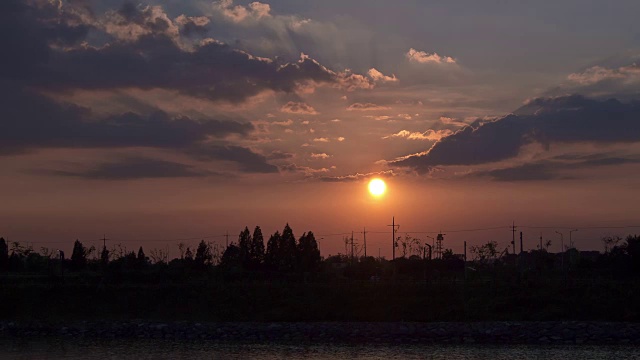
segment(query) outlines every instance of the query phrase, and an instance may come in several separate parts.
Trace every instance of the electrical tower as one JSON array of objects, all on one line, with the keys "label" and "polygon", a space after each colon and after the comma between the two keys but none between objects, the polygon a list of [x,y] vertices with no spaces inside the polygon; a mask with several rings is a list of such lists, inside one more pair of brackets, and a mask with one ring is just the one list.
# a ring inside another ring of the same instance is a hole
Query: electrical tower
[{"label": "electrical tower", "polygon": [[445,234],[439,233],[436,238],[436,252],[435,250],[436,255],[436,259],[442,259],[443,251],[443,245],[444,235],[447,235]]}]

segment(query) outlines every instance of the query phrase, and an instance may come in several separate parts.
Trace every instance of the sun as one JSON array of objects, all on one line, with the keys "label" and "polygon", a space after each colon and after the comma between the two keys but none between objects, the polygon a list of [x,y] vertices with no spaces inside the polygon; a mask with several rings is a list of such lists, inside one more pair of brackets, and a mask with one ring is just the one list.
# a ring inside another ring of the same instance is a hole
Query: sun
[{"label": "sun", "polygon": [[368,185],[369,192],[374,196],[377,197],[381,196],[385,193],[386,189],[386,185],[384,181],[380,179],[376,178],[371,180]]}]

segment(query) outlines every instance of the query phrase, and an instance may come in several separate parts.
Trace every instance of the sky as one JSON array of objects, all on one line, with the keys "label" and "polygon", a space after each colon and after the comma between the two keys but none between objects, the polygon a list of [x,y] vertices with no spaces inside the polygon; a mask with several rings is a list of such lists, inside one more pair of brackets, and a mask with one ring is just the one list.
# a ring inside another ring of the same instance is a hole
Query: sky
[{"label": "sky", "polygon": [[[119,1],[95,0],[3,0],[0,4],[0,46],[3,50],[0,88],[0,237],[41,247],[70,249],[75,238],[97,247],[105,234],[112,246],[163,248],[176,257],[178,242],[194,244],[200,239],[217,243],[233,242],[242,228],[259,226],[269,235],[289,223],[297,236],[313,230],[323,255],[345,253],[344,237],[352,233],[361,247],[366,237],[369,255],[391,256],[391,222],[394,217],[400,233],[428,242],[439,232],[446,233],[444,246],[460,253],[466,240],[471,247],[494,239],[502,249],[510,245],[513,223],[522,232],[526,250],[538,246],[540,238],[554,242],[550,250],[561,250],[559,230],[567,246],[569,230],[578,249],[602,250],[601,237],[639,232],[637,209],[640,190],[640,31],[637,25],[638,1],[540,1],[533,3],[495,1],[271,0],[267,2],[178,0]],[[385,179],[388,190],[382,197],[372,197],[366,185],[373,178]]]}]

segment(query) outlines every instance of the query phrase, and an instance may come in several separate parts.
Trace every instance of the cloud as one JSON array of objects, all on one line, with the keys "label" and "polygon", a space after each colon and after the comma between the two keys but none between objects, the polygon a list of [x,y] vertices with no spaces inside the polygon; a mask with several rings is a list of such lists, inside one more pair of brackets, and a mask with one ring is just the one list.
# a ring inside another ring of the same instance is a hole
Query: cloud
[{"label": "cloud", "polygon": [[383,110],[387,110],[391,108],[389,107],[381,106],[371,103],[353,103],[346,108],[347,111],[370,111]]},{"label": "cloud", "polygon": [[427,172],[434,167],[450,165],[473,165],[500,161],[517,156],[522,147],[531,143],[540,143],[547,147],[554,143],[577,143],[581,142],[602,143],[615,143],[636,142],[640,140],[640,102],[624,103],[614,100],[599,101],[578,96],[566,96],[555,98],[540,98],[530,101],[515,113],[493,121],[480,122],[463,128],[455,133],[438,141],[429,150],[400,158],[390,162],[391,166],[409,167],[419,172]]},{"label": "cloud", "polygon": [[280,167],[280,171],[283,172],[300,173],[304,173],[305,176],[312,176],[319,173],[326,173],[330,171],[329,169],[325,168],[316,169],[314,168],[303,166],[299,166],[293,163],[292,163]]},{"label": "cloud", "polygon": [[92,167],[80,170],[45,170],[44,173],[52,175],[72,177],[77,177],[94,180],[128,180],[156,178],[204,177],[203,176],[219,175],[221,174],[196,169],[192,166],[180,163],[144,157],[126,157],[114,162],[105,162]]},{"label": "cloud", "polygon": [[311,115],[315,115],[319,113],[311,106],[305,103],[301,102],[296,102],[290,101],[282,106],[280,110],[282,112],[294,114]]},{"label": "cloud", "polygon": [[[307,85],[336,87],[351,90],[358,88],[371,88],[370,80],[362,75],[332,71],[303,53],[296,62],[283,62],[255,56],[211,38],[195,41],[183,39],[185,26],[205,27],[205,18],[180,16],[172,21],[160,6],[138,7],[126,2],[119,10],[109,11],[102,16],[94,15],[78,16],[78,2],[66,2],[58,8],[45,1],[23,3],[16,0],[5,0],[0,6],[0,21],[6,30],[0,42],[0,47],[6,50],[5,63],[0,73],[20,82],[16,85],[52,92],[71,92],[79,90],[158,89],[171,90],[195,97],[240,103],[265,91],[292,93]],[[250,7],[255,14],[266,14],[264,7],[255,2]]]},{"label": "cloud", "polygon": [[345,137],[339,137],[335,139],[339,142],[341,142],[345,141]]},{"label": "cloud", "polygon": [[281,151],[279,150],[275,150],[266,156],[267,159],[272,160],[281,160],[290,159],[296,156],[294,155],[296,154]]},{"label": "cloud", "polygon": [[383,115],[379,116],[367,115],[366,118],[369,118],[377,121],[388,120],[392,118],[391,116]]},{"label": "cloud", "polygon": [[184,116],[173,116],[161,111],[156,111],[146,116],[131,112],[107,116],[97,116],[89,109],[67,103],[60,103],[28,90],[16,89],[4,89],[0,88],[0,96],[5,104],[3,108],[3,121],[0,121],[0,152],[11,152],[42,148],[108,148],[131,147],[182,148],[191,146],[212,137],[222,138],[230,134],[248,135],[253,129],[253,124],[211,119],[194,119]]},{"label": "cloud", "polygon": [[420,132],[411,132],[407,130],[402,130],[397,133],[387,136],[383,137],[383,139],[396,138],[405,138],[411,140],[421,140],[436,141],[440,140],[444,137],[451,135],[453,132],[447,129],[441,130],[434,130],[430,129],[422,133]]},{"label": "cloud", "polygon": [[463,127],[467,125],[466,123],[462,122],[450,117],[442,116],[438,119],[445,125],[451,125],[459,127]]},{"label": "cloud", "polygon": [[271,17],[270,13],[271,9],[269,4],[257,2],[253,2],[246,6],[239,5],[233,6],[233,0],[222,0],[213,2],[212,7],[233,22],[237,23],[259,19],[265,17]]},{"label": "cloud", "polygon": [[285,127],[290,126],[293,124],[293,120],[289,119],[285,121],[277,121],[270,123],[273,125],[281,126]]},{"label": "cloud", "polygon": [[244,147],[232,145],[225,145],[205,144],[203,145],[195,146],[187,151],[188,154],[199,160],[207,161],[212,160],[225,161],[234,163],[238,165],[238,170],[247,173],[277,173],[279,168],[267,162],[267,157],[256,153],[250,149]]},{"label": "cloud", "polygon": [[549,159],[502,168],[472,172],[469,176],[474,177],[488,177],[495,181],[503,181],[507,182],[522,181],[537,181],[567,179],[573,179],[577,176],[567,173],[572,170],[591,169],[596,167],[613,166],[631,164],[640,164],[640,158],[620,155],[609,153],[602,154],[572,154],[555,156]]},{"label": "cloud", "polygon": [[358,181],[375,177],[379,177],[388,178],[398,176],[393,170],[388,170],[386,171],[363,173],[365,174],[359,173],[354,174],[339,176],[325,176],[318,178],[320,181],[327,182],[351,182]]},{"label": "cloud", "polygon": [[589,68],[583,72],[579,73],[573,73],[568,76],[568,79],[582,85],[590,85],[605,81],[611,81],[638,82],[640,81],[640,66],[634,64],[629,66],[624,66],[614,69],[610,69],[599,66],[596,66]]},{"label": "cloud", "polygon": [[313,141],[316,142],[324,142],[326,143],[331,141],[329,139],[324,137],[319,137],[321,138],[314,138]]},{"label": "cloud", "polygon": [[312,158],[317,159],[327,159],[331,157],[332,156],[325,153],[313,153],[309,156]]},{"label": "cloud", "polygon": [[447,56],[441,56],[436,53],[430,54],[423,51],[418,51],[413,48],[411,48],[404,56],[411,62],[423,64],[429,63],[438,64],[456,64],[457,62],[454,58]]},{"label": "cloud", "polygon": [[398,80],[395,75],[389,76],[385,75],[376,69],[372,68],[368,71],[367,75],[375,81],[384,83],[389,82],[397,82]]}]

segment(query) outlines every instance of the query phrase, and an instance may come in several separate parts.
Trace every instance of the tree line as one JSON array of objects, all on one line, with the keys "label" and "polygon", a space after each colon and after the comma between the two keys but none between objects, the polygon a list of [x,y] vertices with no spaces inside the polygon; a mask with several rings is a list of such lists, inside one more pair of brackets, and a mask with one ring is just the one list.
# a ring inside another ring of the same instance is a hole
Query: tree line
[{"label": "tree line", "polygon": [[640,275],[640,236],[630,235],[625,239],[617,237],[607,237],[602,239],[605,249],[605,253],[587,254],[571,248],[560,254],[549,253],[546,247],[517,255],[499,250],[496,241],[490,241],[485,244],[469,246],[469,262],[447,249],[440,259],[430,259],[425,250],[413,238],[398,239],[397,245],[401,250],[395,262],[380,258],[338,254],[322,259],[313,231],[309,231],[296,238],[288,223],[282,231],[275,231],[266,242],[260,226],[256,226],[252,231],[246,226],[238,235],[237,240],[224,247],[214,243],[208,243],[203,240],[193,249],[182,243],[178,245],[179,257],[170,260],[166,251],[154,249],[147,254],[141,246],[136,253],[120,246],[114,246],[109,250],[104,246],[100,251],[93,246],[87,248],[81,241],[75,240],[70,258],[65,256],[61,252],[43,248],[38,252],[31,247],[15,242],[8,243],[0,237],[0,272],[20,272],[57,274],[65,270],[73,272],[113,272],[142,273],[149,270],[161,270],[165,268],[175,272],[185,271],[205,273],[210,270],[228,274],[255,274],[264,273],[295,274],[318,273],[365,280],[370,278],[403,276],[417,280],[449,275],[455,279],[466,268],[471,270],[468,276],[479,278],[499,267],[505,272],[535,275],[570,272],[581,277],[602,274],[619,276]]},{"label": "tree line", "polygon": [[135,270],[143,269],[153,264],[164,265],[172,264],[195,270],[203,270],[215,266],[228,270],[294,272],[316,272],[320,269],[321,259],[320,253],[313,231],[305,232],[297,240],[290,226],[286,224],[282,232],[277,231],[269,237],[265,247],[264,237],[260,226],[256,226],[252,233],[247,226],[239,233],[238,239],[222,249],[216,244],[207,243],[203,239],[194,250],[182,243],[178,245],[180,257],[169,261],[167,253],[161,250],[155,249],[147,257],[142,246],[136,252],[127,250],[120,245],[109,250],[104,245],[100,252],[93,246],[87,247],[79,240],[75,240],[70,258],[58,249],[54,251],[43,247],[39,253],[30,246],[24,246],[18,242],[7,243],[4,238],[0,238],[0,271],[32,271],[43,270],[51,260],[61,262],[73,271],[96,270],[107,267],[115,268],[122,267]]}]

